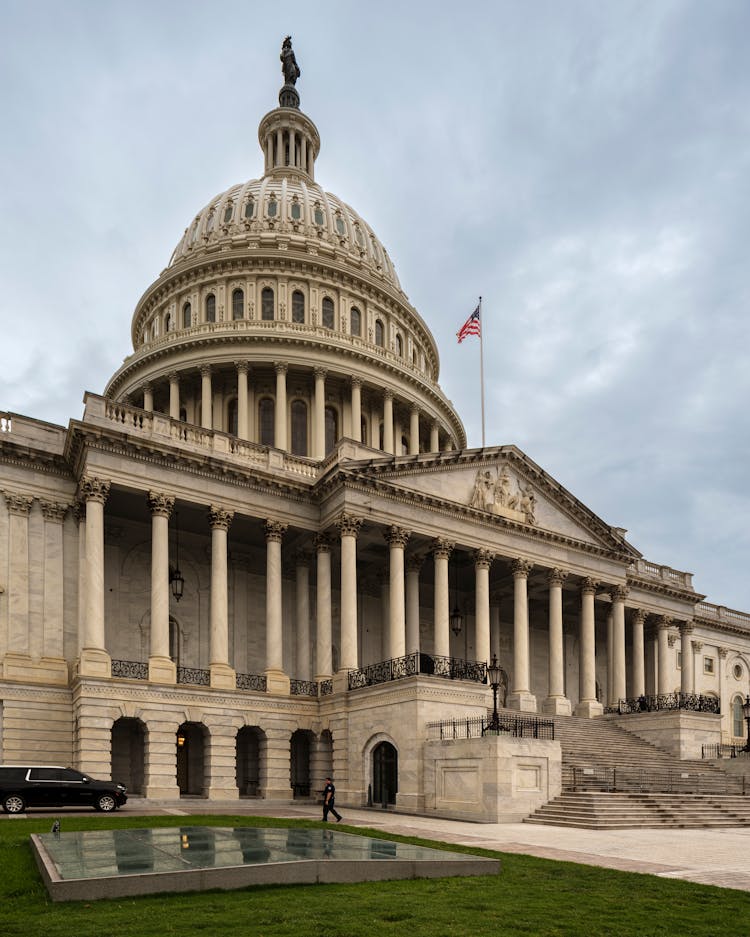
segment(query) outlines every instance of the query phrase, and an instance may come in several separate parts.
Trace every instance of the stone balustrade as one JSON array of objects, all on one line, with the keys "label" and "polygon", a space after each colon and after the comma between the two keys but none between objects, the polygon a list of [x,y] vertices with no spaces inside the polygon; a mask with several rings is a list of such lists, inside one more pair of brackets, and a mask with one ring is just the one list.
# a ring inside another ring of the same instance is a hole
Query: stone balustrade
[{"label": "stone balustrade", "polygon": [[656,579],[669,584],[686,589],[693,590],[692,574],[687,572],[681,571],[668,566],[656,564],[643,559],[638,559],[631,565],[630,570],[635,576],[650,579]]}]

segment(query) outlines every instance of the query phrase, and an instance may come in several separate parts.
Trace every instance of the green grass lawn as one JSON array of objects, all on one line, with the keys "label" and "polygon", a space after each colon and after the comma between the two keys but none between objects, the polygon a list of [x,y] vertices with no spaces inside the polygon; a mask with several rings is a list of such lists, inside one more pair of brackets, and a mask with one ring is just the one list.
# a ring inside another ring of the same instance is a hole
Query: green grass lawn
[{"label": "green grass lawn", "polygon": [[[750,937],[750,896],[746,893],[637,874],[405,838],[340,825],[351,832],[502,858],[502,872],[497,876],[333,885],[255,887],[233,892],[210,892],[90,902],[51,903],[39,877],[29,843],[30,833],[50,832],[50,817],[0,820],[0,937],[156,937],[205,934],[209,937],[373,937],[455,937],[459,935],[525,935],[547,937]],[[318,822],[244,817],[63,817],[63,831],[189,825],[246,826],[318,826]]]}]

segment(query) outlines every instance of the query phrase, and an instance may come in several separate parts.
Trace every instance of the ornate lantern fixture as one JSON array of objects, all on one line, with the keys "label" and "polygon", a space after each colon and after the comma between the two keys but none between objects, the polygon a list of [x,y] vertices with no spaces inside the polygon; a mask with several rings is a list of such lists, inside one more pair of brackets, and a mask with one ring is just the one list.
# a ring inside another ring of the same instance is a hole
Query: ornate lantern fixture
[{"label": "ornate lantern fixture", "polygon": [[184,589],[184,578],[181,573],[179,566],[179,538],[178,515],[175,511],[175,566],[169,568],[169,581],[175,601],[179,602],[183,595]]},{"label": "ornate lantern fixture", "polygon": [[493,712],[491,722],[486,728],[491,731],[498,732],[500,727],[499,724],[499,716],[497,706],[497,696],[498,690],[502,677],[502,669],[497,659],[496,654],[493,654],[492,661],[488,664],[487,671],[488,680],[493,692]]},{"label": "ornate lantern fixture", "polygon": [[455,603],[454,608],[450,615],[449,620],[450,627],[456,637],[459,635],[463,628],[464,617],[458,605],[458,577],[457,564],[454,562],[454,585]]}]

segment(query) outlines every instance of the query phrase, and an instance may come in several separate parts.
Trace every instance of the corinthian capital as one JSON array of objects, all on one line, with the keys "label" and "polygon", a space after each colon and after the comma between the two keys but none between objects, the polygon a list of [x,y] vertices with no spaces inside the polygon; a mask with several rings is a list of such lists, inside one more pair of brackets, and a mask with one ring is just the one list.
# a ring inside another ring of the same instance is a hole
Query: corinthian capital
[{"label": "corinthian capital", "polygon": [[595,595],[599,585],[598,581],[590,577],[586,577],[581,580],[581,594]]},{"label": "corinthian capital", "polygon": [[514,579],[518,579],[521,578],[526,579],[533,567],[533,563],[520,557],[512,562],[511,568]]},{"label": "corinthian capital", "polygon": [[211,505],[208,513],[209,523],[212,530],[217,529],[227,531],[234,517],[234,512],[226,510],[217,505]]},{"label": "corinthian capital", "polygon": [[284,534],[288,527],[287,524],[271,519],[267,519],[265,523],[265,535],[267,543],[274,542],[281,542]]},{"label": "corinthian capital", "polygon": [[97,502],[103,504],[106,502],[110,489],[110,481],[94,477],[85,477],[81,479],[79,487],[82,495],[86,502]]},{"label": "corinthian capital", "polygon": [[451,554],[455,547],[455,542],[452,542],[444,538],[436,538],[433,542],[432,552],[434,557],[440,559],[449,559]]},{"label": "corinthian capital", "polygon": [[9,513],[21,516],[28,516],[33,501],[33,497],[27,496],[12,492],[4,491],[3,493],[6,501]]},{"label": "corinthian capital", "polygon": [[611,598],[612,602],[624,602],[629,594],[629,589],[623,585],[616,585],[611,590]]},{"label": "corinthian capital", "polygon": [[494,559],[495,555],[492,551],[482,548],[475,550],[473,555],[476,568],[485,569],[489,569]]},{"label": "corinthian capital", "polygon": [[357,537],[363,521],[361,518],[346,513],[342,513],[336,521],[341,537],[348,536]]},{"label": "corinthian capital", "polygon": [[383,531],[384,538],[391,547],[399,547],[404,548],[408,542],[411,532],[394,524]]},{"label": "corinthian capital", "polygon": [[64,519],[70,505],[57,502],[53,502],[45,500],[40,500],[40,506],[45,520],[47,520],[61,523]]},{"label": "corinthian capital", "polygon": [[147,496],[150,510],[153,516],[158,516],[170,518],[174,505],[175,498],[160,492],[154,491],[149,491]]},{"label": "corinthian capital", "polygon": [[549,586],[557,586],[562,587],[565,581],[568,576],[568,572],[559,568],[554,568],[548,571],[548,582]]}]

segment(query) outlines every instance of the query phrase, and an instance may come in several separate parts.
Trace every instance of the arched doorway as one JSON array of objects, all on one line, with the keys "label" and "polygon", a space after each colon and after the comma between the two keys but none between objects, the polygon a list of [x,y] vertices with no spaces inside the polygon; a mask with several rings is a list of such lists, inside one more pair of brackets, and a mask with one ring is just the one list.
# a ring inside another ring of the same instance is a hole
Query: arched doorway
[{"label": "arched doorway", "polygon": [[250,726],[244,726],[237,732],[236,747],[236,781],[240,796],[251,797],[260,797],[261,743],[264,737],[262,732],[258,727]]},{"label": "arched doorway", "polygon": [[311,792],[310,767],[310,755],[313,736],[311,732],[306,730],[297,730],[292,734],[290,744],[290,781],[294,798],[308,798]]},{"label": "arched doorway", "polygon": [[177,782],[180,792],[180,796],[202,796],[205,792],[205,759],[206,727],[199,723],[185,722],[179,728],[176,735],[177,757]]},{"label": "arched doorway", "polygon": [[373,763],[373,802],[377,804],[395,804],[398,787],[398,752],[390,742],[382,741],[375,748],[372,755]]},{"label": "arched doorway", "polygon": [[144,723],[140,719],[123,717],[113,722],[111,737],[111,775],[113,781],[124,784],[130,794],[144,794],[144,760],[146,732]]}]

